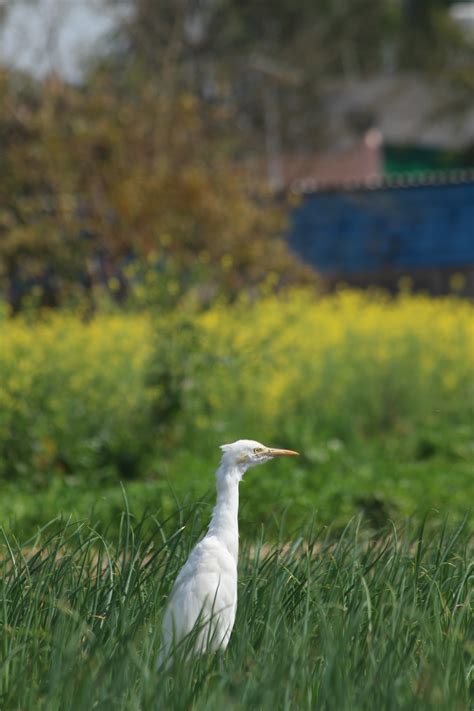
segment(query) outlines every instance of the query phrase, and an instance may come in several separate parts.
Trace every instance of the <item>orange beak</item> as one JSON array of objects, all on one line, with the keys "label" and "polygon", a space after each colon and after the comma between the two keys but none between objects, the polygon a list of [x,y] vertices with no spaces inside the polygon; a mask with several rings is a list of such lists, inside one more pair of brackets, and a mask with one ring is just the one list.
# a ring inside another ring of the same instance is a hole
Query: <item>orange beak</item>
[{"label": "orange beak", "polygon": [[268,448],[268,454],[274,457],[296,456],[299,456],[299,453],[295,451],[291,450],[283,449],[272,448]]}]

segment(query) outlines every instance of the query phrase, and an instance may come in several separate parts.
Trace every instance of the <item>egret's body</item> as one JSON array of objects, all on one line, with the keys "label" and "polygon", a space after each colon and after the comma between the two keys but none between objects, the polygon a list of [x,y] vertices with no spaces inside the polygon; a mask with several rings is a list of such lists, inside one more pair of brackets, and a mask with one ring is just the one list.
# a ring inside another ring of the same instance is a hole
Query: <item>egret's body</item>
[{"label": "egret's body", "polygon": [[163,620],[163,657],[168,656],[171,646],[180,642],[194,631],[192,638],[194,652],[223,650],[227,647],[235,620],[237,601],[238,523],[239,484],[247,468],[267,461],[276,456],[290,456],[298,453],[288,450],[272,449],[252,440],[240,440],[232,444],[222,446],[223,456],[216,474],[217,498],[207,534],[193,549],[175,582]]}]

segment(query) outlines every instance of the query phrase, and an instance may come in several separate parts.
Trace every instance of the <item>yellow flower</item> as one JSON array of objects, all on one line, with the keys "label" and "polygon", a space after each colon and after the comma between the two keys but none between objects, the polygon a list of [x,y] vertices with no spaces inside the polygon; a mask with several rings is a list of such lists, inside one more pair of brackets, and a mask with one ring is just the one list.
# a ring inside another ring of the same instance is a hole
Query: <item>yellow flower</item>
[{"label": "yellow flower", "polygon": [[108,281],[108,285],[111,291],[118,291],[120,287],[120,283],[117,277],[111,277]]},{"label": "yellow flower", "polygon": [[[345,289],[319,299],[311,291],[300,289],[276,296],[271,294],[254,302],[244,297],[231,306],[216,301],[210,309],[194,317],[210,364],[194,387],[203,394],[203,404],[196,406],[195,424],[207,429],[210,422],[226,423],[239,411],[246,430],[271,430],[281,426],[281,416],[300,418],[309,424],[320,412],[335,413],[346,411],[361,399],[371,398],[370,407],[394,407],[394,399],[404,397],[415,399],[429,391],[431,401],[459,403],[465,396],[465,386],[474,381],[472,352],[474,348],[473,305],[454,296],[436,299],[407,292],[394,299],[379,292],[364,293]],[[155,346],[156,330],[149,315],[124,312],[113,315],[103,313],[86,323],[68,313],[54,313],[34,323],[23,317],[0,321],[0,417],[32,417],[33,428],[40,419],[37,441],[51,441],[61,448],[61,437],[78,429],[77,438],[83,437],[77,422],[102,422],[113,413],[123,413],[125,420],[132,409],[144,410],[155,394],[147,385],[146,371]],[[179,292],[179,283],[171,280],[166,286],[171,296]],[[9,428],[0,429],[0,438],[8,435]]]},{"label": "yellow flower", "polygon": [[233,258],[230,254],[227,254],[223,255],[220,261],[221,265],[224,270],[228,270],[232,267],[233,263]]}]

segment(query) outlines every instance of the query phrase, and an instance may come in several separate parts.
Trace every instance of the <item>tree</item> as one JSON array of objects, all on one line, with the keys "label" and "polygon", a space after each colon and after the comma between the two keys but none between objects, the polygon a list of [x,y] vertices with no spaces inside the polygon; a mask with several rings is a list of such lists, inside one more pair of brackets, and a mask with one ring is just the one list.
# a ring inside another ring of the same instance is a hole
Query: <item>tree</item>
[{"label": "tree", "polygon": [[[326,133],[319,109],[323,87],[328,81],[402,71],[433,72],[466,80],[465,67],[471,64],[472,42],[455,26],[448,13],[449,3],[444,0],[423,0],[419,2],[390,0],[318,0],[181,0],[171,3],[161,0],[129,0],[128,9],[111,42],[105,63],[126,83],[133,77],[145,75],[157,82],[163,94],[186,90],[198,96],[207,104],[233,105],[237,129],[244,136],[244,146],[250,155],[261,154],[265,136],[271,153],[276,139],[280,151],[311,150],[324,144]],[[123,0],[103,0],[108,6],[123,5]]]},{"label": "tree", "polygon": [[42,302],[51,305],[73,298],[80,291],[90,292],[96,281],[110,282],[123,297],[122,266],[129,260],[152,262],[161,279],[171,270],[177,294],[199,285],[202,293],[212,294],[218,291],[230,297],[244,288],[253,288],[273,272],[281,284],[310,275],[289,252],[281,235],[285,224],[284,213],[258,181],[254,181],[237,162],[223,131],[216,133],[208,129],[212,122],[228,122],[227,108],[219,107],[207,113],[205,122],[198,99],[185,92],[172,99],[163,96],[146,80],[134,89],[132,104],[130,96],[98,74],[84,87],[70,87],[53,77],[41,84],[17,82],[13,74],[4,71],[1,84],[0,132],[4,135],[6,148],[2,156],[3,210],[0,217],[2,274],[13,306],[20,309],[23,292],[42,291]]}]

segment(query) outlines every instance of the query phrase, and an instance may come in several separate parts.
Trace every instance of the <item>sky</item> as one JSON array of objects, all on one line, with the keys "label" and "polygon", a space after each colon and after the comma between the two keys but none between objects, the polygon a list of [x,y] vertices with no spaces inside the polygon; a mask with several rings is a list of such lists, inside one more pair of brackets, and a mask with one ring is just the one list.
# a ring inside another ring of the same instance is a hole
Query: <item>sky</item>
[{"label": "sky", "polygon": [[0,0],[0,5],[5,2],[8,7],[6,20],[0,34],[0,61],[30,72],[39,77],[43,76],[52,70],[57,71],[71,81],[79,80],[81,72],[81,63],[87,55],[103,46],[105,36],[114,26],[114,16],[112,12],[108,12],[93,0],[13,0]]}]

